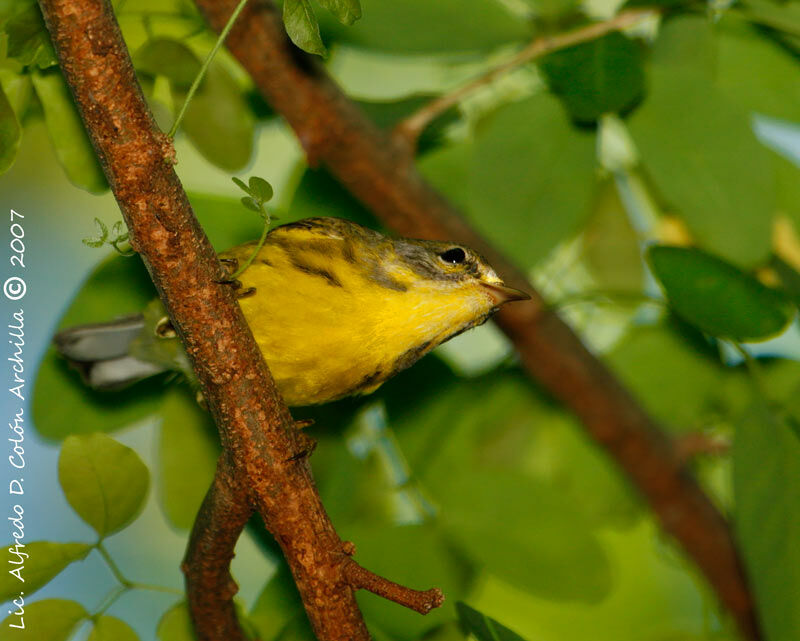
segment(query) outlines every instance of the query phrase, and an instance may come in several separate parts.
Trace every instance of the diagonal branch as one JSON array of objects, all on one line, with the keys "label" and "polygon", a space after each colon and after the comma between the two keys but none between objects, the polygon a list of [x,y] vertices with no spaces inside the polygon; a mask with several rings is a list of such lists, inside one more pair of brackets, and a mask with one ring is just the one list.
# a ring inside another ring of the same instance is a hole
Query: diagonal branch
[{"label": "diagonal branch", "polygon": [[606,21],[592,23],[560,34],[538,38],[505,61],[482,75],[431,101],[399,123],[395,128],[393,134],[398,141],[407,145],[409,149],[414,149],[420,136],[432,121],[465,98],[481,88],[492,83],[510,71],[547,54],[598,38],[611,32],[623,30],[637,24],[647,18],[657,15],[657,11],[651,8],[639,8],[623,11]]},{"label": "diagonal branch", "polygon": [[[299,435],[229,287],[219,282],[226,276],[209,241],[198,224],[172,166],[173,149],[167,138],[159,132],[145,103],[109,0],[41,0],[40,5],[61,67],[87,131],[128,226],[132,248],[140,254],[188,354],[204,396],[219,429],[222,445],[228,457],[220,470],[233,469],[234,484],[218,477],[204,508],[203,518],[217,519],[226,511],[236,520],[220,541],[206,539],[201,522],[194,538],[188,556],[190,563],[198,561],[204,549],[212,553],[202,568],[186,568],[194,620],[221,626],[216,630],[199,630],[200,638],[209,638],[219,629],[229,631],[234,639],[242,631],[230,621],[232,589],[227,568],[241,521],[250,508],[237,504],[221,506],[216,502],[240,497],[235,488],[247,487],[248,501],[260,514],[285,555],[314,630],[320,641],[365,641],[370,638],[354,597],[354,588],[345,571],[350,560],[346,554],[352,547],[342,543],[322,506],[312,478]],[[203,587],[192,584],[196,575],[222,587],[222,595],[197,595]],[[228,616],[203,610],[217,607],[227,608]]]},{"label": "diagonal branch", "polygon": [[[414,167],[406,146],[379,131],[333,82],[318,63],[292,46],[285,34],[278,10],[270,0],[253,0],[231,33],[226,45],[251,76],[261,92],[294,129],[312,165],[322,162],[353,195],[398,233],[413,237],[461,241],[481,252],[511,286],[535,293],[532,302],[502,309],[495,318],[501,328],[514,343],[529,374],[579,417],[590,436],[606,449],[648,501],[666,531],[673,535],[703,572],[723,604],[730,610],[745,638],[755,641],[761,638],[752,596],[728,524],[686,469],[668,438],[601,362],[589,352],[570,328],[547,307],[519,269],[477,234],[448,202],[422,179]],[[235,0],[196,0],[214,30],[221,29],[234,7]]]}]

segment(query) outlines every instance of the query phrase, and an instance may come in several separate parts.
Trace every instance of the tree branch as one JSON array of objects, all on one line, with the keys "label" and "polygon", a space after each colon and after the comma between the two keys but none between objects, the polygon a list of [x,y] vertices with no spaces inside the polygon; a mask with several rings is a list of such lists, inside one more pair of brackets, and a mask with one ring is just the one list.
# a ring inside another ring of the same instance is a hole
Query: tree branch
[{"label": "tree branch", "polygon": [[[298,456],[304,446],[229,287],[219,282],[226,276],[209,241],[198,224],[169,160],[174,154],[169,140],[159,132],[145,103],[111,6],[107,0],[40,0],[40,5],[61,66],[99,160],[129,228],[131,246],[140,254],[188,354],[236,475],[235,486],[218,477],[202,516],[215,524],[224,510],[236,516],[237,525],[224,533],[224,541],[207,541],[202,533],[207,524],[201,523],[193,542],[213,552],[205,567],[187,570],[187,580],[213,581],[225,591],[217,598],[205,594],[206,605],[195,600],[191,610],[196,621],[214,620],[235,635],[238,630],[221,614],[203,611],[204,606],[229,608],[232,594],[227,568],[239,523],[245,512],[241,505],[216,505],[237,487],[247,487],[248,501],[260,514],[286,556],[314,630],[321,641],[370,639],[345,570],[349,558],[319,499],[305,456]],[[189,594],[197,596],[201,586],[189,585]],[[214,630],[198,630],[200,638],[207,638]],[[196,560],[199,552],[190,548],[189,559]]]},{"label": "tree branch", "polygon": [[[534,293],[531,303],[505,307],[495,317],[497,324],[512,340],[528,373],[578,416],[592,438],[608,451],[650,504],[665,530],[673,535],[700,568],[746,638],[755,641],[761,638],[753,601],[728,525],[683,465],[668,438],[607,369],[541,299],[520,270],[469,227],[461,215],[419,176],[405,146],[378,130],[338,88],[317,61],[299,51],[288,41],[276,6],[267,0],[252,0],[227,39],[228,48],[248,72],[263,95],[294,129],[312,165],[323,162],[347,189],[396,232],[410,237],[461,241],[482,253],[509,285]],[[214,30],[221,29],[234,7],[234,0],[196,0]]]},{"label": "tree branch", "polygon": [[436,98],[402,121],[395,128],[393,134],[397,142],[403,143],[411,150],[415,150],[419,137],[432,121],[475,91],[492,83],[510,71],[547,54],[601,37],[611,32],[626,29],[649,17],[657,15],[657,10],[650,8],[637,8],[621,12],[609,20],[597,22],[556,35],[537,38],[506,61],[448,93]]},{"label": "tree branch", "polygon": [[237,480],[234,468],[226,451],[219,458],[214,479],[195,521],[181,568],[185,576],[187,599],[192,619],[200,641],[211,641],[221,639],[228,641],[244,641],[245,636],[237,618],[233,598],[238,589],[230,573],[229,568],[236,542],[253,512],[246,490]]}]

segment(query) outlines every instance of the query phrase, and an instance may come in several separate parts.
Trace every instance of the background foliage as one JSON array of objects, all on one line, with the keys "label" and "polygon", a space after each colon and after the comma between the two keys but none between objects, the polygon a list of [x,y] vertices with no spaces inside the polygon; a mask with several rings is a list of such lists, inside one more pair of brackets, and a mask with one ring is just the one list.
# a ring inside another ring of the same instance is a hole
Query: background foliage
[{"label": "background foliage", "polygon": [[[800,2],[654,3],[665,15],[546,56],[486,85],[435,122],[422,139],[417,166],[490,240],[526,269],[552,302],[681,444],[699,436],[708,451],[691,458],[692,469],[735,527],[769,641],[800,639],[800,349],[796,317],[800,261]],[[672,542],[663,538],[634,491],[564,410],[522,375],[504,338],[487,326],[452,342],[369,397],[295,412],[298,418],[316,418],[313,466],[325,504],[342,536],[356,543],[359,561],[376,572],[417,587],[441,586],[449,597],[445,606],[424,618],[367,594],[359,598],[377,639],[460,639],[466,631],[481,639],[733,640],[737,636],[703,581]],[[212,476],[218,447],[214,426],[179,380],[154,380],[113,395],[90,393],[51,351],[38,368],[33,401],[35,430],[60,450],[58,477],[66,502],[95,532],[84,541],[31,543],[26,598],[70,565],[72,582],[84,581],[77,568],[83,559],[103,558],[114,579],[102,603],[49,598],[25,605],[34,639],[64,641],[74,632],[95,639],[191,639],[185,608],[158,576],[132,582],[104,545],[106,537],[124,538],[149,494],[170,526],[185,537]],[[391,127],[419,106],[495,65],[536,36],[560,32],[617,8],[568,0],[325,0],[284,0],[284,17],[294,42],[314,53],[326,53],[329,71],[381,126]],[[259,235],[259,221],[241,206],[229,173],[263,175],[275,184],[280,223],[314,215],[336,215],[380,226],[323,171],[306,168],[295,141],[229,56],[222,50],[190,105],[178,141],[179,170],[200,220],[219,250]],[[7,0],[0,4],[0,169],[16,180],[36,180],[36,169],[11,166],[42,125],[69,182],[93,194],[108,189],[54,59],[36,4]],[[165,132],[214,40],[192,5],[182,0],[117,2],[118,16],[148,100]],[[254,634],[264,641],[311,638],[299,601],[274,544],[255,522],[248,534],[259,544],[238,553],[271,560],[260,591],[242,594],[241,607]],[[139,261],[114,254],[98,263],[58,326],[108,319],[141,310],[155,293]],[[160,622],[140,622],[125,596],[141,590],[164,590]],[[136,451],[107,436],[128,434],[143,429],[156,444]],[[89,237],[93,218],[81,210],[68,224]],[[101,215],[110,225],[118,216],[105,199]],[[3,577],[0,592],[11,599],[17,587]],[[68,252],[93,251],[75,242]],[[3,623],[0,641],[13,637]]]}]

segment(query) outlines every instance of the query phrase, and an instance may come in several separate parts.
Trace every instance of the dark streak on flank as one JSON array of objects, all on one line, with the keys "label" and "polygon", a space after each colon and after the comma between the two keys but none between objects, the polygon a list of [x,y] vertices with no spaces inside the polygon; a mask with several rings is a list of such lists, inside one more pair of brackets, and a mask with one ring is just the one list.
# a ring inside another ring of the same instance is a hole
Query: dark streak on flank
[{"label": "dark streak on flank", "polygon": [[273,265],[269,259],[265,258],[259,258],[260,262],[268,266],[272,267]]},{"label": "dark streak on flank", "polygon": [[366,376],[358,383],[354,389],[355,393],[372,388],[376,384],[380,382],[384,379],[383,372],[379,367],[375,372]]},{"label": "dark streak on flank", "polygon": [[332,272],[326,269],[309,265],[300,261],[297,257],[290,254],[289,256],[292,266],[301,271],[308,274],[321,277],[327,281],[330,286],[343,287],[342,283],[339,280]]},{"label": "dark streak on flank", "polygon": [[393,376],[397,373],[409,367],[422,357],[432,345],[432,341],[426,341],[408,350],[395,360],[389,377]]}]

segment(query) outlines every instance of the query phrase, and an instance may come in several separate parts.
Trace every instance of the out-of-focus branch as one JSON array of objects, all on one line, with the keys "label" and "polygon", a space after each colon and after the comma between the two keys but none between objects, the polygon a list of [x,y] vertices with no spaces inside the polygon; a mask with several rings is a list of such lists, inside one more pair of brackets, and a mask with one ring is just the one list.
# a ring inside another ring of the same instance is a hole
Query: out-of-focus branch
[{"label": "out-of-focus branch", "polygon": [[219,639],[230,641],[244,641],[245,636],[237,617],[233,598],[239,589],[230,573],[230,566],[236,542],[253,512],[246,489],[239,483],[227,452],[223,452],[218,461],[215,477],[194,522],[185,557],[181,567],[186,579],[187,599],[192,619],[200,641],[213,641]]},{"label": "out-of-focus branch", "polygon": [[395,127],[393,134],[397,141],[406,144],[411,151],[416,148],[419,137],[432,121],[475,91],[494,82],[499,78],[512,70],[547,54],[595,39],[614,31],[623,30],[657,14],[657,10],[650,8],[638,8],[621,12],[609,20],[593,23],[559,34],[537,38],[506,61],[451,91],[434,99],[406,118]]},{"label": "out-of-focus branch", "polygon": [[[752,597],[727,523],[682,464],[669,439],[608,370],[586,348],[568,326],[547,307],[520,270],[468,226],[461,215],[419,176],[405,146],[376,128],[341,91],[315,60],[299,51],[287,40],[278,10],[267,0],[253,0],[229,36],[228,48],[248,72],[264,96],[294,129],[312,164],[323,163],[349,191],[396,232],[411,237],[461,241],[481,252],[509,284],[534,294],[532,301],[502,308],[495,321],[512,340],[528,373],[578,416],[592,438],[607,450],[650,504],[666,531],[672,534],[701,569],[747,639],[755,641],[761,638]],[[221,29],[234,7],[235,0],[195,0],[215,30]]]},{"label": "out-of-focus branch", "polygon": [[[285,554],[314,631],[320,641],[369,640],[346,569],[350,563],[346,547],[338,536],[319,499],[297,429],[274,384],[265,363],[228,285],[220,283],[226,276],[209,241],[198,224],[172,166],[173,151],[170,142],[158,130],[145,103],[109,1],[105,0],[41,0],[40,5],[61,66],[99,160],[129,228],[131,246],[140,254],[188,354],[221,437],[222,446],[228,457],[221,470],[233,469],[233,480],[218,475],[207,501],[192,544],[202,549],[189,550],[189,565],[198,561],[203,549],[212,553],[202,568],[186,568],[194,620],[219,629],[197,630],[199,638],[209,638],[220,629],[241,636],[241,630],[232,622],[231,586],[227,567],[242,520],[252,505]],[[220,595],[200,595],[203,580],[223,588]],[[231,528],[213,532],[226,512],[235,520]],[[242,506],[239,488],[247,488],[247,506]],[[219,505],[223,499],[237,500],[233,505]],[[205,611],[218,606],[227,611],[220,613]]]}]

